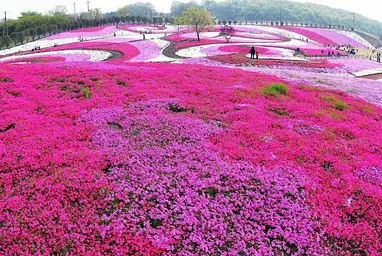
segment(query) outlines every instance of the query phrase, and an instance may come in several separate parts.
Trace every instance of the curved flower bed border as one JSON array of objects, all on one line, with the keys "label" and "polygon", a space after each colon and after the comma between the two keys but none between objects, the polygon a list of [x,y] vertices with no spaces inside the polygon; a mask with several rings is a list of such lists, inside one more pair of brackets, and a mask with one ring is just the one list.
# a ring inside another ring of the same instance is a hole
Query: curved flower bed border
[{"label": "curved flower bed border", "polygon": [[49,48],[44,49],[40,51],[35,51],[35,53],[44,52],[48,52],[62,50],[87,49],[85,50],[99,50],[108,51],[112,53],[113,57],[106,61],[116,64],[125,62],[136,57],[140,54],[140,51],[135,47],[130,44],[123,43],[105,42],[81,42],[77,43],[70,44]]},{"label": "curved flower bed border", "polygon": [[293,66],[311,68],[322,68],[326,69],[331,68],[340,67],[341,65],[328,62],[327,60],[316,60],[307,62],[305,61],[295,61],[273,60],[251,60],[246,57],[246,53],[240,52],[242,53],[236,53],[224,55],[210,56],[206,58],[214,61],[218,61],[224,63],[239,65],[243,64],[247,64],[253,66]]}]

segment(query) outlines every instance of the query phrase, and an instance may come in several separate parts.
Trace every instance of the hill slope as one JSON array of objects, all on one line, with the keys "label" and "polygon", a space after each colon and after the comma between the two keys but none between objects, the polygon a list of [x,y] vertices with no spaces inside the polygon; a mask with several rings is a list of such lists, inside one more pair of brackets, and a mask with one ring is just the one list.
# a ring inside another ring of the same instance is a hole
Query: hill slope
[{"label": "hill slope", "polygon": [[[202,2],[201,7],[208,9],[212,15],[222,20],[273,21],[279,21],[281,12],[281,20],[291,22],[305,22],[317,24],[338,25],[343,25],[347,27],[353,27],[353,13],[345,10],[331,8],[323,5],[308,3],[301,3],[288,1],[272,0],[228,0],[219,2],[208,0]],[[382,23],[365,17],[359,14],[355,14],[355,25],[356,29],[377,35],[382,34]],[[195,1],[187,4],[177,2],[173,2],[172,11],[172,15],[179,15],[186,7],[198,5]]]}]

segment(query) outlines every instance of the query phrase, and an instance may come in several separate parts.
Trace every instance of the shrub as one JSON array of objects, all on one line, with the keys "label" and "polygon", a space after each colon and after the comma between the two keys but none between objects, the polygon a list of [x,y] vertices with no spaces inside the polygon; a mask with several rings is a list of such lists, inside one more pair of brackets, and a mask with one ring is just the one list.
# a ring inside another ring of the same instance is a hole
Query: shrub
[{"label": "shrub", "polygon": [[287,95],[288,91],[288,87],[283,84],[279,83],[276,83],[261,89],[261,94],[265,95],[276,96],[280,94],[285,95]]},{"label": "shrub", "polygon": [[344,103],[343,101],[336,98],[332,96],[323,96],[323,99],[327,102],[331,104],[334,108],[340,111],[343,111],[348,108],[348,104]]},{"label": "shrub", "polygon": [[90,89],[87,87],[86,87],[82,89],[82,91],[84,95],[85,99],[87,99],[91,98],[91,96]]}]

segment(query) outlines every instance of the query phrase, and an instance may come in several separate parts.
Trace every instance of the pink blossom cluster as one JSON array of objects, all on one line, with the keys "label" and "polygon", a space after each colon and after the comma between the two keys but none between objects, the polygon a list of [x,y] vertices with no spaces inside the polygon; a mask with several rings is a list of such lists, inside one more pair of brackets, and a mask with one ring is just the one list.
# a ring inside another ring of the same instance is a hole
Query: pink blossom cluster
[{"label": "pink blossom cluster", "polygon": [[382,69],[382,67],[381,63],[380,63],[366,59],[332,59],[328,61],[335,64],[339,64],[346,70],[351,73],[360,72],[358,71],[377,69]]},{"label": "pink blossom cluster", "polygon": [[134,43],[130,43],[139,50],[140,54],[129,61],[135,62],[144,61],[145,61],[153,59],[161,55],[161,49],[156,43],[152,41],[144,40],[145,41],[141,41]]},{"label": "pink blossom cluster", "polygon": [[[247,54],[250,52],[251,46],[242,46],[244,45],[238,46],[234,45],[231,45],[227,46],[222,46],[218,48],[218,50],[223,52],[238,53],[243,53]],[[282,55],[281,51],[273,48],[271,47],[266,48],[264,47],[255,47],[256,51],[260,53],[258,54],[265,55],[269,55],[276,56],[274,55],[280,56]]]},{"label": "pink blossom cluster", "polygon": [[322,45],[333,45],[337,46],[339,45],[330,38],[325,37],[325,35],[322,35],[315,30],[313,31],[309,30],[305,28],[293,27],[279,27],[281,28],[289,31],[294,32],[301,35],[306,37],[310,40],[314,41]]},{"label": "pink blossom cluster", "polygon": [[266,169],[252,167],[244,162],[232,163],[223,159],[212,151],[208,138],[213,133],[218,133],[217,122],[209,124],[195,118],[171,114],[175,107],[182,108],[175,100],[154,100],[131,105],[127,111],[121,108],[94,109],[84,117],[84,122],[94,124],[98,130],[93,136],[92,140],[94,147],[102,152],[107,152],[114,165],[108,170],[115,189],[108,199],[111,205],[102,219],[111,224],[110,229],[131,223],[135,225],[134,232],[151,238],[155,246],[165,249],[170,254],[178,254],[182,255],[190,253],[203,254],[244,254],[248,255],[256,253],[269,254],[280,251],[292,254],[301,254],[306,253],[319,255],[325,252],[324,237],[321,225],[309,208],[306,200],[305,181],[291,172],[280,168],[270,171]]},{"label": "pink blossom cluster", "polygon": [[50,52],[54,53],[54,51],[69,50],[80,49],[93,50],[97,50],[114,51],[113,55],[119,53],[116,58],[109,61],[109,62],[117,64],[126,62],[127,61],[138,56],[141,52],[136,47],[131,44],[120,42],[119,41],[115,42],[111,41],[112,42],[104,41],[97,41],[93,42],[81,42],[64,45],[51,48],[44,49],[36,52]]},{"label": "pink blossom cluster", "polygon": [[47,37],[48,38],[41,39],[44,40],[66,39],[68,38],[89,37],[97,37],[112,34],[118,31],[115,26],[101,26],[99,27],[89,28],[74,30]]},{"label": "pink blossom cluster", "polygon": [[325,29],[319,28],[303,28],[306,30],[320,35],[331,40],[331,41],[335,42],[336,45],[350,45],[357,48],[366,48],[366,46],[355,40],[345,35],[338,33],[334,30]]},{"label": "pink blossom cluster", "polygon": [[[378,238],[382,231],[382,188],[380,182],[382,147],[382,109],[339,91],[313,87],[312,80],[297,79],[291,82],[269,75],[235,69],[178,64],[151,64],[143,63],[123,64],[116,61],[83,65],[34,63],[24,66],[0,64],[0,216],[0,250],[6,254],[63,254],[126,255],[130,254],[199,255],[203,254],[220,255],[345,255],[350,252],[356,254],[377,255],[382,248]],[[91,49],[110,49],[123,52],[131,58],[135,50],[128,45],[97,43],[87,45]],[[283,96],[263,93],[275,83],[284,85],[288,91]],[[316,65],[330,65],[325,62]]]}]

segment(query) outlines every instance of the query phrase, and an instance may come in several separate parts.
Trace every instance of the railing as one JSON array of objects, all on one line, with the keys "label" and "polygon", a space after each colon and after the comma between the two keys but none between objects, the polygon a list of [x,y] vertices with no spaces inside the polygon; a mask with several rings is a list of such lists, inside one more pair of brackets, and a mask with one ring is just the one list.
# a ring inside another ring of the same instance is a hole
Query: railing
[{"label": "railing", "polygon": [[262,26],[260,25],[267,26],[279,26],[298,27],[319,28],[333,29],[347,31],[353,31],[353,29],[343,25],[337,25],[321,24],[317,24],[305,22],[296,22],[280,21],[282,22],[276,21],[241,21],[235,22],[231,21],[227,21],[227,24],[231,24],[244,25],[255,25]]}]

